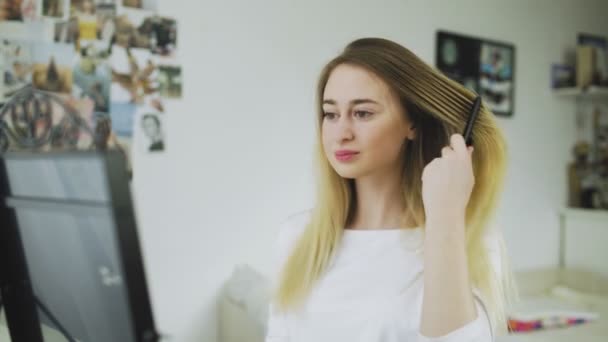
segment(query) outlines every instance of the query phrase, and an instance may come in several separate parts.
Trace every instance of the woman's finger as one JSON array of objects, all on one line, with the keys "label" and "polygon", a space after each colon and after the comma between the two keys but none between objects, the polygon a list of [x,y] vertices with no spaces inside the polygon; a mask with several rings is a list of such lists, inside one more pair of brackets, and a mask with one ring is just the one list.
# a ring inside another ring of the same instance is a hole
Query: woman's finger
[{"label": "woman's finger", "polygon": [[444,157],[448,155],[453,152],[452,148],[448,146],[446,146],[442,148],[441,153],[442,157]]},{"label": "woman's finger", "polygon": [[457,153],[462,156],[465,156],[466,150],[467,152],[466,145],[466,144],[462,135],[460,134],[453,134],[450,139],[451,148]]}]

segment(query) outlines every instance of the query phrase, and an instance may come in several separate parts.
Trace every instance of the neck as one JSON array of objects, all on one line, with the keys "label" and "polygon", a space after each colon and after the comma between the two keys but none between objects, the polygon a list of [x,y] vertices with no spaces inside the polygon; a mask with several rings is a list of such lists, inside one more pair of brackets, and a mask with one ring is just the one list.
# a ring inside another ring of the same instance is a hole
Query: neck
[{"label": "neck", "polygon": [[349,229],[374,229],[401,228],[405,226],[404,216],[405,208],[402,192],[403,190],[400,181],[401,175],[396,171],[362,177],[355,180],[355,188],[356,210],[350,225]]}]

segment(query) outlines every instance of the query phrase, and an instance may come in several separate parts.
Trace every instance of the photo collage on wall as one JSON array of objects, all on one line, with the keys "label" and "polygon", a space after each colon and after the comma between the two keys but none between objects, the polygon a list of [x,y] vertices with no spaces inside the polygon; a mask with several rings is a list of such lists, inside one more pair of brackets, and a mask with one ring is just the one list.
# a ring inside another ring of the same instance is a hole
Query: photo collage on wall
[{"label": "photo collage on wall", "polygon": [[165,149],[164,125],[166,102],[181,98],[181,67],[179,63],[177,39],[177,24],[175,20],[158,14],[157,0],[0,0],[0,105],[17,91],[27,85],[57,94],[75,107],[86,122],[90,122],[93,129],[99,125],[112,128],[108,138],[108,144],[115,144],[130,153],[134,133],[141,137],[143,151],[157,153]]},{"label": "photo collage on wall", "polygon": [[494,114],[504,116],[512,116],[514,105],[514,81],[515,47],[511,44],[468,37],[463,35],[442,31],[438,31],[437,35],[435,60],[437,68],[447,76],[482,96],[483,100],[490,108]]}]

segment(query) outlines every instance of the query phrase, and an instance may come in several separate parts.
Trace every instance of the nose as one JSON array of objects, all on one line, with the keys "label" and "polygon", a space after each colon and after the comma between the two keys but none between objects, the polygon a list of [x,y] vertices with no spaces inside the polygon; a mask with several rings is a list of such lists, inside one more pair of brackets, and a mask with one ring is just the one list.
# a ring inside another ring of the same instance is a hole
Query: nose
[{"label": "nose", "polygon": [[347,115],[342,115],[338,120],[336,124],[337,125],[336,130],[337,128],[337,136],[340,142],[344,141],[345,140],[352,140],[354,136],[353,127],[352,128],[352,123],[349,116]]}]

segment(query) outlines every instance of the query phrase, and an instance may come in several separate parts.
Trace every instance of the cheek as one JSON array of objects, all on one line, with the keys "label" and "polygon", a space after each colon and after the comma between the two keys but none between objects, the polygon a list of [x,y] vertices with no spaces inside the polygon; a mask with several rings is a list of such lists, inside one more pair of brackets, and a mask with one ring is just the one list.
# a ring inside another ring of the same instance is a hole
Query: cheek
[{"label": "cheek", "polygon": [[399,153],[404,142],[400,134],[394,126],[387,126],[379,127],[367,131],[365,135],[365,141],[366,149],[372,151],[372,155],[374,159],[387,160],[394,160]]},{"label": "cheek", "polygon": [[361,132],[360,135],[365,142],[366,147],[375,150],[380,149],[384,149],[388,146],[393,139],[394,133],[389,125],[384,124],[373,127],[369,127]]},{"label": "cheek", "polygon": [[321,138],[323,147],[326,154],[330,151],[331,147],[331,132],[328,126],[323,125],[321,129]]}]

